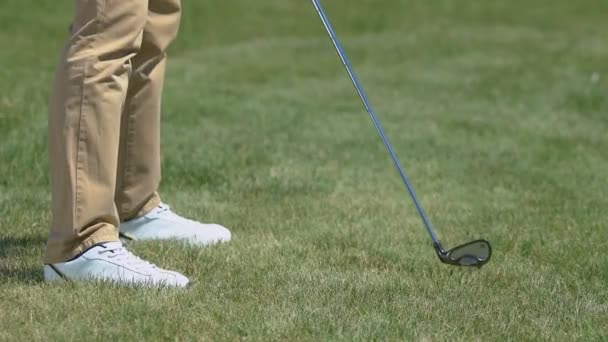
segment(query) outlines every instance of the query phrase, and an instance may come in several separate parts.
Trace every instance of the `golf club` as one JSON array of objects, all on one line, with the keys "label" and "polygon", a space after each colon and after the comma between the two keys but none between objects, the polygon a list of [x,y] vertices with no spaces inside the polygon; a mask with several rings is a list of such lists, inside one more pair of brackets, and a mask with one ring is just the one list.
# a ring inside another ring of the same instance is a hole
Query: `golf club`
[{"label": "golf club", "polygon": [[362,87],[340,43],[330,22],[318,0],[312,0],[315,8],[320,17],[322,22],[330,37],[336,50],[368,113],[384,144],[392,160],[418,211],[426,229],[431,237],[436,252],[441,262],[452,265],[469,266],[475,266],[480,267],[489,261],[492,253],[491,246],[489,242],[485,240],[476,240],[458,246],[446,251],[441,244],[431,226],[431,224],[420,203],[411,184],[410,183],[379,121],[368,100],[367,96]]}]

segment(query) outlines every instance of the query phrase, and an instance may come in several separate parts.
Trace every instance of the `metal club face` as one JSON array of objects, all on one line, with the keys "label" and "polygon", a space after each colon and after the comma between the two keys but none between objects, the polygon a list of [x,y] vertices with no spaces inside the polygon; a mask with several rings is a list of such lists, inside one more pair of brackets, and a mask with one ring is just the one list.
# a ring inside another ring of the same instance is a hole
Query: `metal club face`
[{"label": "metal club face", "polygon": [[489,242],[485,240],[476,240],[453,248],[447,251],[444,251],[439,244],[435,244],[435,247],[437,254],[442,262],[453,265],[466,266],[474,266],[481,267],[490,260],[492,252],[491,246]]}]

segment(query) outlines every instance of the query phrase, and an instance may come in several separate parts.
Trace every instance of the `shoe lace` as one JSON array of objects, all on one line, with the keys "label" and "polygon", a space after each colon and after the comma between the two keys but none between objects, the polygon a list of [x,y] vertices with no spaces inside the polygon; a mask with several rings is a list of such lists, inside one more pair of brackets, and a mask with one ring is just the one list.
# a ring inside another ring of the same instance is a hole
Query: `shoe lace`
[{"label": "shoe lace", "polygon": [[154,211],[157,214],[161,214],[167,212],[171,212],[170,207],[169,205],[162,203],[160,203]]},{"label": "shoe lace", "polygon": [[113,259],[117,262],[135,269],[146,270],[157,268],[157,266],[151,263],[141,259],[130,252],[125,248],[121,246],[112,247],[106,246],[106,248],[97,252],[101,255],[106,254],[109,259]]},{"label": "shoe lace", "polygon": [[186,221],[190,223],[197,224],[200,222],[193,220],[184,217],[177,214],[171,210],[170,206],[164,203],[161,203],[154,211],[155,216],[156,215],[168,215],[173,217],[177,219]]}]

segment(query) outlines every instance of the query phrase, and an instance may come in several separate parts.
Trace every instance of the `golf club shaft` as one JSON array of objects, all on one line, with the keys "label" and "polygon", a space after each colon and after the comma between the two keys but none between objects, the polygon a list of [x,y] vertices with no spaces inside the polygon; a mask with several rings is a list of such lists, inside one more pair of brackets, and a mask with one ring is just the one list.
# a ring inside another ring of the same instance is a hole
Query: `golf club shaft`
[{"label": "golf club shaft", "polygon": [[324,26],[328,33],[339,56],[364,105],[386,148],[398,172],[412,199],[433,242],[441,248],[441,245],[436,236],[431,226],[430,222],[419,201],[412,186],[409,181],[402,166],[401,165],[392,146],[389,141],[378,119],[369,102],[366,94],[353,70],[340,42],[337,37],[334,30],[321,5],[318,0],[312,0],[315,8],[319,15]]}]

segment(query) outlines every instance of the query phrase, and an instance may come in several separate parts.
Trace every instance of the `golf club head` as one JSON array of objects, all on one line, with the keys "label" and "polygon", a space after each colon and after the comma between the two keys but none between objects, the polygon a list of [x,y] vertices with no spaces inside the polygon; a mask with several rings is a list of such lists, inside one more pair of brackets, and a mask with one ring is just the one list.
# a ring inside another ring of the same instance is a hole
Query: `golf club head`
[{"label": "golf club head", "polygon": [[491,257],[492,251],[490,243],[486,240],[480,239],[457,246],[445,252],[439,243],[434,244],[435,249],[439,258],[443,263],[461,266],[472,266],[481,267],[489,261]]}]

